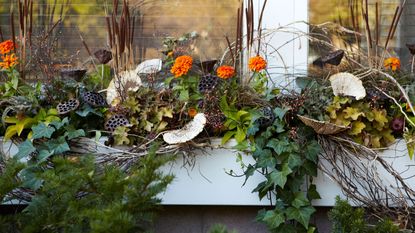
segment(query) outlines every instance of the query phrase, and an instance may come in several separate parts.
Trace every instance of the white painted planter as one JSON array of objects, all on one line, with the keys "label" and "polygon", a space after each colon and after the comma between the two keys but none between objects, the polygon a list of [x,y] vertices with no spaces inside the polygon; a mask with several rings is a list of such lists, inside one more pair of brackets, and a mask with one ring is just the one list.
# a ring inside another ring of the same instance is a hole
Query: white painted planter
[{"label": "white painted planter", "polygon": [[[165,205],[232,205],[255,206],[263,206],[271,204],[266,198],[260,201],[257,194],[251,192],[264,178],[261,174],[257,173],[250,177],[244,186],[245,177],[232,177],[225,172],[231,170],[238,174],[242,174],[242,169],[237,159],[238,151],[230,149],[234,144],[231,142],[224,146],[228,148],[214,149],[198,150],[194,159],[194,166],[184,165],[185,161],[183,157],[179,157],[173,162],[163,167],[162,170],[167,174],[173,174],[175,178],[172,184],[169,185],[166,192],[160,195]],[[379,154],[393,165],[396,170],[401,173],[402,177],[410,177],[415,176],[415,169],[412,169],[414,162],[410,160],[406,153],[405,141],[400,141],[390,148],[394,148],[385,151]],[[327,176],[319,171],[318,178],[314,180],[322,199],[312,202],[316,206],[333,206],[336,195],[344,196],[339,186]],[[379,167],[380,178],[388,185],[394,185],[393,181],[388,173]],[[12,155],[17,152],[17,147],[9,142],[3,143],[3,151]],[[242,153],[242,160],[246,165],[254,163],[253,157]],[[410,187],[415,187],[415,177],[406,180]],[[214,139],[211,144],[220,145],[220,139]]]}]

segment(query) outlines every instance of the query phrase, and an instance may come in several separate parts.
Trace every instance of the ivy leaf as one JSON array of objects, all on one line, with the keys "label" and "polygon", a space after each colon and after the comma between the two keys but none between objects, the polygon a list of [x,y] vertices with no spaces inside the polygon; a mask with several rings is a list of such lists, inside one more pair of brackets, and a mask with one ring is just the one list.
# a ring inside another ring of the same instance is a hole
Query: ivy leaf
[{"label": "ivy leaf", "polygon": [[321,149],[319,144],[315,141],[311,141],[313,142],[308,143],[305,150],[306,152],[305,154],[307,159],[315,163],[319,162],[318,161],[318,156],[320,152]]},{"label": "ivy leaf", "polygon": [[274,138],[269,141],[266,146],[273,149],[278,155],[282,154],[284,152],[288,151],[290,144],[289,142],[285,140],[281,140],[277,139]]},{"label": "ivy leaf", "polygon": [[97,111],[93,108],[87,104],[84,104],[81,110],[76,111],[76,115],[77,114],[82,117],[85,117],[89,115],[90,114],[92,114],[102,117],[102,113],[98,111]]},{"label": "ivy leaf", "polygon": [[351,107],[347,107],[344,111],[343,109],[343,113],[345,113],[345,114],[344,118],[347,119],[357,120],[359,116],[365,115],[364,114],[360,109]]},{"label": "ivy leaf", "polygon": [[351,135],[357,135],[361,133],[364,128],[366,128],[366,126],[363,122],[359,121],[356,121],[352,123],[352,127],[349,131],[348,134]]},{"label": "ivy leaf", "polygon": [[37,155],[38,163],[39,164],[45,161],[51,156],[54,154],[54,151],[44,150],[40,150],[38,156]]},{"label": "ivy leaf", "polygon": [[321,197],[317,190],[317,188],[315,184],[311,184],[308,189],[307,192],[307,198],[310,200],[321,199]]},{"label": "ivy leaf", "polygon": [[37,125],[32,127],[33,134],[32,137],[33,139],[46,138],[50,139],[52,135],[55,131],[55,128],[50,126],[48,126],[44,123],[42,122],[38,124]]},{"label": "ivy leaf", "polygon": [[80,137],[84,137],[85,135],[85,131],[83,129],[79,129],[77,130],[71,127],[68,127],[67,131],[65,132],[64,136],[67,137],[68,140],[72,140],[72,139]]},{"label": "ivy leaf", "polygon": [[273,111],[276,117],[280,119],[281,120],[283,120],[285,115],[288,111],[290,109],[277,108],[276,107]]},{"label": "ivy leaf", "polygon": [[298,192],[294,194],[296,195],[295,196],[294,199],[291,204],[296,208],[301,208],[301,207],[310,205],[310,203],[308,199],[306,198],[304,193],[302,192]]},{"label": "ivy leaf", "polygon": [[275,167],[277,163],[277,162],[276,158],[274,158],[271,151],[267,149],[261,150],[263,149],[257,149],[254,153],[257,157],[258,158],[257,161],[258,166],[264,168],[271,167]]},{"label": "ivy leaf", "polygon": [[286,212],[287,218],[289,220],[295,220],[302,224],[306,229],[308,229],[309,221],[311,216],[315,211],[315,209],[311,206],[307,206],[305,207],[297,208],[293,207],[289,207]]},{"label": "ivy leaf", "polygon": [[279,226],[285,222],[285,219],[284,214],[276,210],[269,210],[264,213],[261,220],[266,223],[269,228],[274,229],[278,228]]},{"label": "ivy leaf", "polygon": [[49,151],[54,151],[54,154],[61,154],[70,150],[70,148],[67,142],[66,141],[64,136],[62,136],[57,139],[53,139],[45,143],[46,145],[49,149]]},{"label": "ivy leaf", "polygon": [[293,169],[303,164],[303,162],[300,155],[296,153],[293,153],[289,155],[288,160],[288,164],[291,170],[292,169]]},{"label": "ivy leaf", "polygon": [[270,173],[270,177],[271,181],[282,188],[284,188],[285,185],[287,181],[287,176],[292,173],[292,170],[289,168],[287,163],[283,165],[283,169],[280,171],[272,171],[274,172]]},{"label": "ivy leaf", "polygon": [[23,158],[36,151],[36,149],[33,145],[31,141],[27,140],[20,144],[19,144],[18,148],[18,152],[14,157],[18,159],[19,159]]},{"label": "ivy leaf", "polygon": [[64,126],[68,124],[69,124],[69,120],[68,117],[66,117],[61,121],[54,121],[49,124],[53,126],[54,126],[56,130],[58,130]]}]

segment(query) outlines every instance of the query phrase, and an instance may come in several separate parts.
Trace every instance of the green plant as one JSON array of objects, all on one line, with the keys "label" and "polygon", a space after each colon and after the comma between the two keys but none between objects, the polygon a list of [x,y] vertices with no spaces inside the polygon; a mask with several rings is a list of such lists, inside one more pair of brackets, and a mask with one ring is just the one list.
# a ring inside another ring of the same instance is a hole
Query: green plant
[{"label": "green plant", "polygon": [[[156,212],[159,208],[160,199],[156,196],[164,190],[174,177],[163,175],[158,169],[171,159],[167,156],[157,157],[155,153],[157,147],[153,145],[148,156],[144,157],[127,172],[123,171],[115,165],[106,165],[102,167],[97,167],[92,156],[83,155],[76,159],[66,158],[62,156],[56,156],[52,159],[37,165],[35,170],[32,166],[33,176],[42,181],[34,196],[22,213],[11,216],[0,217],[0,231],[15,232],[72,232],[76,233],[85,232],[146,232],[150,229]],[[9,182],[10,178],[17,179],[26,179],[26,176],[16,176],[18,170],[23,175],[26,168],[6,165],[7,169],[0,177],[0,183]],[[15,160],[11,160],[8,165],[16,164]],[[1,186],[0,190],[7,192],[10,188],[6,190]]]},{"label": "green plant", "polygon": [[208,231],[210,233],[237,233],[237,231],[236,230],[228,231],[227,227],[224,225],[220,224],[216,224],[212,226]]},{"label": "green plant", "polygon": [[336,96],[333,100],[332,104],[328,106],[327,111],[332,122],[338,125],[349,126],[351,127],[347,132],[355,141],[366,146],[375,148],[386,147],[396,140],[395,139],[392,133],[393,132],[389,125],[391,118],[387,113],[386,109],[378,107],[372,107],[370,103],[366,101],[353,101],[349,98]]},{"label": "green plant", "polygon": [[268,193],[274,193],[277,198],[274,209],[270,210],[261,210],[257,216],[257,220],[266,224],[271,232],[305,232],[309,233],[314,232],[316,228],[310,225],[310,219],[315,210],[311,204],[311,200],[319,198],[315,185],[305,183],[307,179],[317,176],[317,165],[320,148],[312,133],[310,133],[306,127],[292,128],[287,124],[285,116],[289,109],[275,108],[274,113],[276,117],[272,125],[261,131],[258,125],[255,122],[250,129],[248,136],[254,137],[253,144],[254,150],[252,155],[256,162],[246,167],[245,175],[247,180],[255,171],[259,171],[265,175],[266,180],[259,184],[254,191],[258,192],[260,199],[266,197]]},{"label": "green plant", "polygon": [[226,132],[222,139],[222,144],[226,143],[229,139],[234,138],[242,147],[245,143],[245,147],[247,147],[247,143],[246,139],[248,134],[248,130],[251,125],[252,116],[249,110],[239,109],[238,110],[234,104],[228,104],[226,96],[220,99],[220,108],[226,118],[224,125],[226,128]]},{"label": "green plant", "polygon": [[391,220],[387,219],[382,219],[374,225],[368,224],[365,218],[365,210],[362,208],[355,208],[350,205],[346,200],[342,200],[338,195],[336,198],[335,206],[330,210],[328,214],[329,218],[332,222],[333,226],[332,232],[335,233],[396,233],[400,232],[399,227],[392,222]]},{"label": "green plant", "polygon": [[[23,115],[25,113],[19,113],[13,117],[5,117],[4,122],[11,125],[7,125],[6,131],[4,137],[7,140],[16,135],[21,137],[25,129],[30,129],[34,125],[41,123],[48,125],[53,122],[58,122],[61,120],[56,109],[50,109],[46,111],[45,109],[41,108],[36,115],[32,117]],[[34,132],[30,131],[26,134],[27,138],[31,138],[33,133]]]}]

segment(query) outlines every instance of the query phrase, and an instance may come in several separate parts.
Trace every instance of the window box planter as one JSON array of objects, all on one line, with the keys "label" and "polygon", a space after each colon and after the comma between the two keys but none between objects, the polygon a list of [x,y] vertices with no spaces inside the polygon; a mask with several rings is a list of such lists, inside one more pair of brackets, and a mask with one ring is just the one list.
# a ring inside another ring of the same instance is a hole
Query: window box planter
[{"label": "window box planter", "polygon": [[[257,184],[263,181],[264,177],[258,173],[249,178],[245,184],[245,176],[236,177],[228,174],[231,170],[237,174],[242,174],[241,164],[237,161],[240,153],[244,164],[255,163],[251,155],[243,154],[232,148],[237,142],[231,140],[228,144],[221,145],[221,139],[211,139],[212,148],[198,149],[192,157],[179,155],[175,160],[162,168],[163,172],[172,174],[176,177],[161,196],[163,205],[221,205],[244,206],[263,206],[270,205],[270,201],[266,198],[259,200],[257,193],[251,193]],[[414,188],[415,184],[415,172],[411,167],[413,163],[409,158],[406,151],[406,146],[404,141],[399,141],[387,150],[380,152],[379,156],[382,156],[388,163],[392,164],[393,168],[405,178],[408,185]],[[313,202],[314,206],[333,206],[337,195],[346,198],[340,186],[328,176],[319,170],[318,176],[314,181],[322,198]],[[396,186],[393,177],[383,168],[376,164],[377,171],[382,182],[387,186],[392,187]],[[9,141],[4,143],[0,138],[3,152],[7,154],[12,155],[17,153],[17,147]],[[320,163],[327,166],[330,166],[324,159],[320,158]],[[369,166],[371,161],[367,161]]]}]

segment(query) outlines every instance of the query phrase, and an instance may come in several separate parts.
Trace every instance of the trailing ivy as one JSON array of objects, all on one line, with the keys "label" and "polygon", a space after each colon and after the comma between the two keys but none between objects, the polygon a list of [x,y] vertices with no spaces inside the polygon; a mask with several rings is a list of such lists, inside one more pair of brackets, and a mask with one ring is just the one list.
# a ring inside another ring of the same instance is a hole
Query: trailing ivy
[{"label": "trailing ivy", "polygon": [[276,202],[272,203],[274,208],[270,210],[261,210],[257,216],[257,220],[266,224],[271,232],[297,232],[295,233],[306,232],[308,233],[315,232],[316,228],[310,225],[310,219],[315,210],[311,203],[311,200],[321,198],[316,190],[316,186],[306,181],[311,181],[313,177],[317,176],[317,165],[320,148],[314,137],[315,134],[300,124],[295,128],[291,128],[287,122],[288,109],[276,108],[273,111],[276,117],[272,125],[264,129],[260,129],[258,124],[254,121],[253,125],[249,130],[249,137],[253,138],[253,157],[256,163],[248,166],[245,172],[247,180],[256,171],[263,173],[266,179],[253,190],[259,194],[260,200],[272,193],[276,198]]}]

